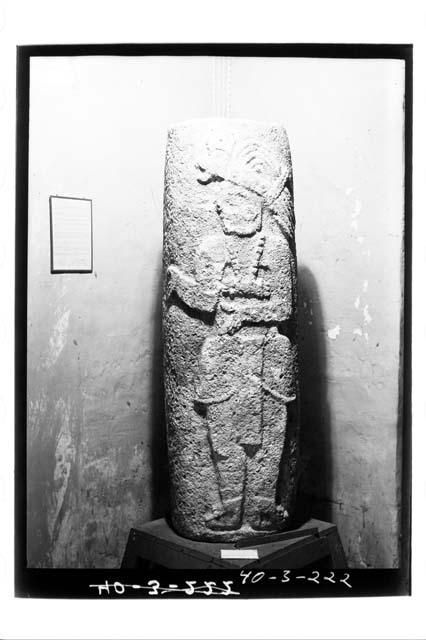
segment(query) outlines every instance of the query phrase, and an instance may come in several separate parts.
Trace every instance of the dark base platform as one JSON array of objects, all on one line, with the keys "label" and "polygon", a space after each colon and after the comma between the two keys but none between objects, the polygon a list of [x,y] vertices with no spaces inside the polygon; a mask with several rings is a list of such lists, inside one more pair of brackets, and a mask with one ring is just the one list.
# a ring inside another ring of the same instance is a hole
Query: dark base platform
[{"label": "dark base platform", "polygon": [[194,541],[180,536],[173,531],[164,518],[147,523],[139,529],[131,529],[122,562],[121,568],[154,569],[158,568],[179,569],[238,569],[242,568],[293,569],[314,565],[321,568],[340,569],[347,568],[345,556],[336,525],[318,520],[311,519],[293,531],[286,532],[285,539],[277,540],[274,535],[269,543],[265,539],[244,547],[244,549],[257,549],[258,559],[247,558],[229,559],[221,559],[221,550],[227,549],[242,550],[241,546],[234,543]]}]

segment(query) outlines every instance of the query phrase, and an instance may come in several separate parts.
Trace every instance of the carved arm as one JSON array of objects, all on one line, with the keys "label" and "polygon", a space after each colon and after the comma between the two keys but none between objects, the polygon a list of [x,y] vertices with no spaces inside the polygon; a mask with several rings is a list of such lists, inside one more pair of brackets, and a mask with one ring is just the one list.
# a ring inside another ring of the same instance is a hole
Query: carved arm
[{"label": "carved arm", "polygon": [[194,309],[207,312],[212,312],[215,310],[219,293],[219,288],[215,289],[208,289],[201,286],[199,282],[194,278],[183,273],[178,267],[172,265],[168,267],[166,285],[166,298],[168,300],[174,290],[185,304]]},{"label": "carved arm", "polygon": [[222,310],[229,315],[229,320],[223,325],[223,331],[231,334],[236,331],[246,322],[258,324],[274,322],[278,323],[288,320],[292,313],[291,300],[276,301],[275,300],[262,303],[252,303],[242,308],[236,309],[234,305],[225,301],[220,304]]}]

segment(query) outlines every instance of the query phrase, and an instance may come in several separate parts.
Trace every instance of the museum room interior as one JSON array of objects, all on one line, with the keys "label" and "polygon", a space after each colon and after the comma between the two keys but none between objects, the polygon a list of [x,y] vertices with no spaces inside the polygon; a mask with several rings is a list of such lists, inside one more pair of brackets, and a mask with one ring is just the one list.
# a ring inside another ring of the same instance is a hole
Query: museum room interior
[{"label": "museum room interior", "polygon": [[[285,126],[291,151],[297,261],[297,331],[300,408],[299,464],[296,510],[300,522],[315,518],[336,525],[349,568],[398,568],[401,562],[401,512],[404,279],[404,63],[400,60],[138,56],[43,56],[30,59],[28,236],[27,459],[27,561],[31,568],[119,568],[130,532],[170,513],[170,467],[167,450],[163,360],[163,211],[165,158],[168,130],[178,123],[199,118],[243,119]],[[92,266],[85,272],[52,272],[51,197],[91,200]]]}]

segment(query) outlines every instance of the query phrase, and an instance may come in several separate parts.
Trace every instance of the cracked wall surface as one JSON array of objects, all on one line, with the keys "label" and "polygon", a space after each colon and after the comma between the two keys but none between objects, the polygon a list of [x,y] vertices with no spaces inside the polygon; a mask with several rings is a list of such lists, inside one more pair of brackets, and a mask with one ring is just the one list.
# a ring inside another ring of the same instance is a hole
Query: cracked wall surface
[{"label": "cracked wall surface", "polygon": [[[285,124],[292,153],[298,260],[298,307],[302,478],[298,506],[304,512],[336,523],[351,567],[387,567],[398,566],[400,442],[401,427],[399,402],[401,346],[403,193],[403,62],[380,60],[230,59],[218,69],[212,58],[34,58],[31,63],[29,197],[28,336],[28,562],[32,567],[118,567],[130,527],[164,514],[168,486],[162,387],[161,290],[163,173],[167,130],[173,123],[192,118],[224,116]],[[94,274],[50,274],[48,197],[53,194],[93,199]],[[219,82],[221,72],[227,74],[226,83]],[[231,87],[224,96],[221,86]]]}]

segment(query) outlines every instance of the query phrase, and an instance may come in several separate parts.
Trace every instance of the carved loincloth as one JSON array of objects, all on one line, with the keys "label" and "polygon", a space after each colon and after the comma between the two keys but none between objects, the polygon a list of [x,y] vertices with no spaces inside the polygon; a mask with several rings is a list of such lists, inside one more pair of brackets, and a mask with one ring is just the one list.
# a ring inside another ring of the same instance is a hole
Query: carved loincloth
[{"label": "carved loincloth", "polygon": [[[280,334],[273,328],[265,332],[253,330],[232,335],[211,336],[206,339],[201,350],[198,373],[195,383],[195,398],[197,402],[206,405],[224,405],[223,420],[229,419],[229,402],[232,407],[233,436],[240,444],[257,445],[262,444],[263,414],[263,403],[266,395],[283,404],[295,400],[295,393],[292,345],[286,336]],[[222,413],[215,410],[216,422]],[[221,426],[216,424],[215,429]]]}]

